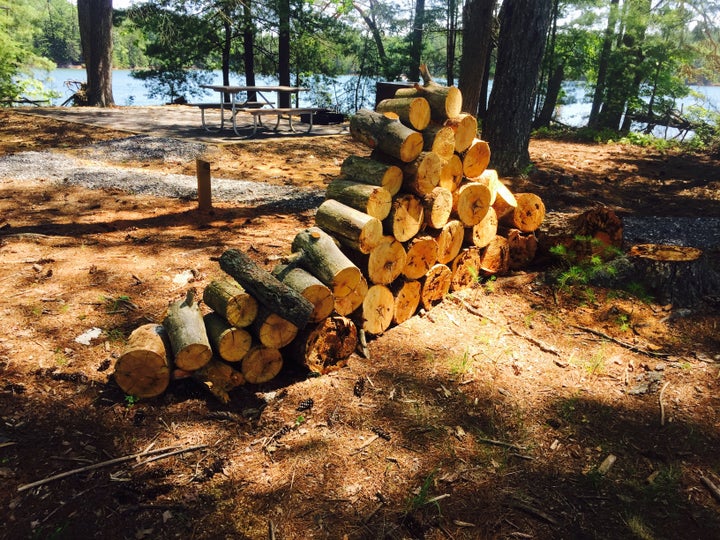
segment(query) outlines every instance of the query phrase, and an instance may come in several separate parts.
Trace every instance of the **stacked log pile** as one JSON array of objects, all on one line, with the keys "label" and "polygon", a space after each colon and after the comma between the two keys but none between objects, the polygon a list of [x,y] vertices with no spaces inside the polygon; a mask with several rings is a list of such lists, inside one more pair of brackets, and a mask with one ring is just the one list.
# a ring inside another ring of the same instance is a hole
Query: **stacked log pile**
[{"label": "stacked log pile", "polygon": [[477,119],[460,111],[462,98],[457,88],[439,85],[424,71],[424,84],[398,90],[396,97],[380,102],[375,110],[361,110],[350,120],[351,135],[372,149],[368,156],[349,156],[342,164],[340,176],[327,185],[326,200],[318,207],[314,226],[298,232],[292,243],[292,252],[269,273],[238,250],[226,250],[218,263],[227,276],[207,285],[202,300],[210,312],[203,314],[193,295],[171,305],[162,325],[147,325],[134,331],[115,368],[115,379],[125,392],[140,397],[157,396],[167,388],[173,372],[200,379],[215,396],[226,402],[231,389],[242,384],[267,382],[279,373],[285,361],[299,362],[313,372],[325,373],[343,366],[365,334],[377,335],[440,302],[451,291],[470,286],[481,278],[522,268],[532,260],[538,247],[535,233],[546,215],[542,199],[531,193],[512,193],[490,168],[490,145],[477,137]]}]

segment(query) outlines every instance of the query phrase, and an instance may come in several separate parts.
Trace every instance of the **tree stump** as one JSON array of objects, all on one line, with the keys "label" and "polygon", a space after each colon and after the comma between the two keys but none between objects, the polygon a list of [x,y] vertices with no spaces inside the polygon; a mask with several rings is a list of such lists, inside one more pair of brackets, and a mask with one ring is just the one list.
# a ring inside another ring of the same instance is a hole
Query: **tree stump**
[{"label": "tree stump", "polygon": [[345,366],[347,360],[356,348],[358,339],[357,327],[349,318],[338,316],[332,316],[315,325],[310,325],[303,330],[283,354],[286,358],[294,360],[314,373],[326,374]]},{"label": "tree stump", "polygon": [[403,178],[403,173],[400,167],[382,162],[366,157],[351,155],[344,160],[341,166],[341,174],[356,182],[377,186],[387,190],[391,196],[395,196],[399,191],[401,187]]},{"label": "tree stump", "polygon": [[146,324],[137,328],[130,334],[128,341],[115,365],[114,378],[118,385],[126,394],[142,398],[149,398],[157,396],[163,393],[169,384],[171,371],[170,356],[170,346],[165,328],[156,324]]}]

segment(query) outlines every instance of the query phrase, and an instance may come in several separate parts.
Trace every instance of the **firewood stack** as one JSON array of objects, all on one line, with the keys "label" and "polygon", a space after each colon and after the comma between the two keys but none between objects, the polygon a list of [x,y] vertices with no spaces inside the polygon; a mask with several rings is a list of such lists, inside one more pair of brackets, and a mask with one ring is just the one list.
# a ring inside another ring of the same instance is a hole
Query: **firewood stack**
[{"label": "firewood stack", "polygon": [[229,390],[244,383],[264,383],[279,374],[285,360],[297,362],[320,374],[342,367],[364,334],[378,335],[413,316],[420,309],[429,310],[450,292],[469,286],[481,278],[522,268],[534,258],[537,246],[535,233],[546,215],[542,199],[531,193],[512,193],[490,168],[490,146],[477,137],[477,119],[460,111],[462,98],[457,88],[439,85],[423,70],[424,84],[398,90],[395,97],[379,103],[376,110],[360,110],[350,121],[351,135],[373,149],[368,156],[350,156],[342,163],[341,174],[327,186],[326,199],[317,209],[315,226],[298,232],[292,243],[292,253],[269,273],[238,250],[227,250],[218,262],[228,277],[211,282],[204,290],[203,302],[212,311],[203,315],[192,294],[170,306],[162,325],[146,325],[134,331],[115,368],[115,379],[125,392],[140,397],[156,397],[168,387],[172,373],[191,376],[203,382],[215,396],[227,403]]}]

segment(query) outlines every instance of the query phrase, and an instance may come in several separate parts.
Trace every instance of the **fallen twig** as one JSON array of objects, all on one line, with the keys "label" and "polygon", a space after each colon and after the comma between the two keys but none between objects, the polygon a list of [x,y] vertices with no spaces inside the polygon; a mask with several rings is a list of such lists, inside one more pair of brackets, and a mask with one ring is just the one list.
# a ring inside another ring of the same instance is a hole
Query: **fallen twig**
[{"label": "fallen twig", "polygon": [[716,500],[720,502],[720,489],[709,479],[702,474],[700,478],[702,484],[708,489],[710,493]]},{"label": "fallen twig", "polygon": [[501,323],[490,317],[481,311],[470,304],[470,303],[463,299],[452,296],[451,298],[456,301],[462,304],[465,309],[471,313],[479,317],[486,319],[496,325],[501,325]]},{"label": "fallen twig", "polygon": [[615,338],[600,331],[590,328],[577,325],[569,325],[578,329],[595,335],[613,342],[632,351],[654,357],[668,357],[670,354],[652,351],[634,345]]},{"label": "fallen twig", "polygon": [[660,418],[660,425],[663,426],[665,425],[665,409],[663,399],[664,392],[670,382],[666,382],[661,389],[659,393]]},{"label": "fallen twig", "polygon": [[520,451],[526,450],[526,448],[515,444],[491,439],[483,438],[475,438],[479,442],[497,446],[500,446]]},{"label": "fallen twig", "polygon": [[520,510],[525,512],[530,515],[553,525],[557,525],[558,521],[547,513],[521,501],[513,501],[512,506],[513,507]]},{"label": "fallen twig", "polygon": [[533,337],[522,333],[514,329],[512,325],[508,324],[507,326],[511,332],[517,336],[522,338],[528,341],[536,346],[541,350],[555,355],[562,358],[562,354],[553,347],[542,342]]}]

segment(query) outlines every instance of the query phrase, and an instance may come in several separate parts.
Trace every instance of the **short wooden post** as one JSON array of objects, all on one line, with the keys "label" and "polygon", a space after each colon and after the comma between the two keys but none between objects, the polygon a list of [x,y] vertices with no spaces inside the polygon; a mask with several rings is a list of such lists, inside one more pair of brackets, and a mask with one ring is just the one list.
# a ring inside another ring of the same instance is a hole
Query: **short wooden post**
[{"label": "short wooden post", "polygon": [[197,157],[196,161],[196,165],[198,188],[198,208],[201,210],[209,210],[212,208],[211,193],[211,181],[210,162]]}]

